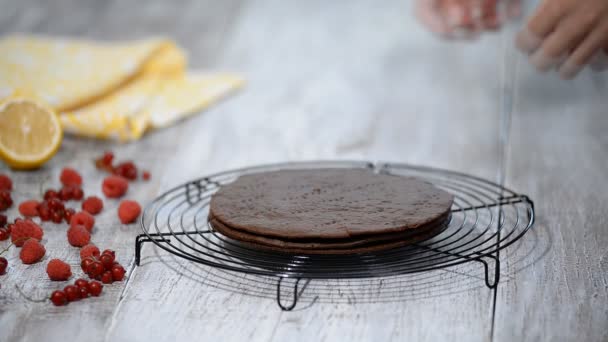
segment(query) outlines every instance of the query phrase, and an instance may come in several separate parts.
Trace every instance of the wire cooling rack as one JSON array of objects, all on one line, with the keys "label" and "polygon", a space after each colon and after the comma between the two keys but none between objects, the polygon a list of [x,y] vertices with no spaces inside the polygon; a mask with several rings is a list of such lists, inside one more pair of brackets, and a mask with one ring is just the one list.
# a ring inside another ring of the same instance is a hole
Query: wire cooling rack
[{"label": "wire cooling rack", "polygon": [[[214,270],[223,270],[222,275],[214,271],[220,284],[225,280],[238,283],[240,276],[244,287],[258,287],[244,293],[268,297],[269,284],[275,285],[277,302],[282,310],[292,310],[302,296],[302,287],[316,279],[333,280],[350,279],[349,286],[365,289],[366,284],[384,280],[396,287],[400,286],[399,276],[447,268],[466,263],[477,263],[483,268],[485,286],[495,289],[500,279],[500,263],[498,251],[514,243],[532,227],[534,220],[534,204],[526,195],[519,194],[486,180],[457,172],[402,164],[358,162],[300,162],[260,166],[223,172],[191,181],[165,192],[147,206],[141,219],[142,234],[137,236],[135,244],[136,264],[140,264],[142,243],[152,242],[164,250],[184,259],[209,266]],[[259,250],[230,239],[213,230],[207,219],[210,197],[221,186],[237,179],[240,175],[288,169],[311,169],[316,168],[368,169],[373,172],[404,176],[415,176],[455,195],[450,222],[444,231],[430,239],[412,245],[379,252],[350,255],[297,255]],[[282,292],[287,282],[291,288],[289,304],[284,304]]]}]

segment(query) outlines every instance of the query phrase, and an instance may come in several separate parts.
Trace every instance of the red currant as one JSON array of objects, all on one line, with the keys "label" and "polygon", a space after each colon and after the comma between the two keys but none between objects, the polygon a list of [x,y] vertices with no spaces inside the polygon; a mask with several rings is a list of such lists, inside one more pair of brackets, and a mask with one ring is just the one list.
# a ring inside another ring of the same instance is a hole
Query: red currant
[{"label": "red currant", "polygon": [[86,258],[81,261],[81,267],[83,271],[84,272],[88,274],[89,271],[88,271],[91,265],[94,261],[92,258]]},{"label": "red currant", "polygon": [[7,209],[12,206],[13,202],[12,198],[11,197],[10,191],[6,190],[0,190],[0,211],[6,210]]},{"label": "red currant", "polygon": [[48,201],[44,200],[46,201],[41,202],[37,207],[38,215],[42,221],[49,221],[51,217],[51,211],[49,207],[48,206]]},{"label": "red currant", "polygon": [[78,287],[78,289],[80,293],[80,298],[83,299],[88,298],[89,296],[89,291],[88,287]]},{"label": "red currant", "polygon": [[66,294],[63,291],[57,290],[52,293],[50,299],[54,305],[59,306],[67,305],[68,301]]},{"label": "red currant", "polygon": [[72,199],[76,200],[78,201],[83,199],[84,195],[84,194],[83,190],[79,187],[74,187],[72,191]]},{"label": "red currant", "polygon": [[63,221],[63,217],[62,213],[58,212],[59,211],[55,211],[51,213],[51,221],[55,223],[60,223]]},{"label": "red currant", "polygon": [[111,271],[106,271],[102,274],[101,279],[102,283],[106,284],[110,284],[113,282],[113,278],[112,273]]},{"label": "red currant", "polygon": [[115,258],[115,251],[113,250],[107,249],[105,250],[100,254],[104,255],[102,254],[107,254],[111,255],[113,262]]},{"label": "red currant", "polygon": [[114,260],[113,256],[110,254],[102,254],[99,258],[100,261],[103,265],[105,270],[111,270]]},{"label": "red currant", "polygon": [[71,221],[72,216],[77,212],[72,208],[66,208],[64,212],[64,218],[67,224],[68,222],[68,225]]},{"label": "red currant", "polygon": [[78,287],[74,285],[69,285],[64,288],[63,292],[64,292],[66,296],[68,301],[71,302],[75,301],[80,300],[80,295]]},{"label": "red currant", "polygon": [[96,281],[91,281],[88,285],[88,290],[92,296],[98,296],[101,294],[103,287],[103,286],[100,282]]},{"label": "red currant", "polygon": [[111,270],[112,274],[112,277],[114,281],[122,281],[125,275],[125,270],[122,266],[118,264],[119,265],[114,265]]},{"label": "red currant", "polygon": [[60,199],[56,198],[52,198],[47,201],[48,206],[51,211],[64,210],[65,208],[63,203]]},{"label": "red currant", "polygon": [[137,179],[137,168],[133,162],[132,161],[129,161],[121,163],[114,168],[114,174],[118,175],[130,180],[134,180]]},{"label": "red currant", "polygon": [[2,275],[6,273],[6,269],[8,265],[8,262],[6,258],[2,257],[0,257],[0,275]]},{"label": "red currant", "polygon": [[80,278],[76,280],[74,284],[78,287],[88,287],[89,283],[88,281],[82,278]]},{"label": "red currant", "polygon": [[48,189],[45,193],[43,197],[45,201],[47,201],[54,198],[59,198],[59,196],[58,192],[52,189]]},{"label": "red currant", "polygon": [[88,275],[92,278],[94,278],[101,275],[104,271],[104,267],[102,263],[98,261],[92,261],[94,262],[90,264],[87,269],[88,271]]},{"label": "red currant", "polygon": [[72,199],[72,188],[70,187],[64,187],[60,189],[59,194],[59,199],[63,201],[67,201]]},{"label": "red currant", "polygon": [[110,151],[106,151],[102,157],[103,163],[106,165],[111,165],[113,161],[114,157],[114,154]]},{"label": "red currant", "polygon": [[113,170],[112,163],[114,158],[114,154],[113,153],[108,151],[103,154],[103,156],[95,160],[95,164],[98,169],[104,170],[108,172],[112,172]]},{"label": "red currant", "polygon": [[8,239],[10,235],[10,234],[7,228],[0,228],[0,241],[3,241]]}]

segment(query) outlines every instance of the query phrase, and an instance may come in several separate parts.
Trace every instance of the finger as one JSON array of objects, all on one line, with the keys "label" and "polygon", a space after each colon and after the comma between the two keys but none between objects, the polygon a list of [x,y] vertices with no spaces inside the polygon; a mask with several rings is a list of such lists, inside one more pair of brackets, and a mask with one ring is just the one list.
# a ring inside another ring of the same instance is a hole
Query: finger
[{"label": "finger", "polygon": [[417,1],[415,9],[416,17],[429,29],[433,32],[438,34],[442,36],[446,36],[449,34],[450,30],[449,26],[440,13],[439,2],[438,0],[421,0]]},{"label": "finger", "polygon": [[563,19],[555,31],[546,38],[539,49],[534,53],[530,59],[532,64],[542,71],[546,71],[557,65],[564,56],[575,49],[596,24],[600,17],[596,14],[591,14],[586,11],[580,11]]},{"label": "finger", "polygon": [[596,52],[601,51],[602,47],[608,45],[608,22],[602,22],[599,26],[594,29],[576,49],[559,69],[560,76],[564,79],[573,79],[578,73],[591,59]]},{"label": "finger", "polygon": [[545,37],[551,33],[565,14],[561,7],[553,1],[545,0],[537,9],[524,29],[518,33],[516,44],[521,50],[527,53],[531,53],[539,47]]},{"label": "finger", "polygon": [[506,15],[506,17],[510,19],[514,19],[520,17],[522,14],[522,7],[521,0],[512,0],[507,2],[505,11]]},{"label": "finger", "polygon": [[498,15],[498,4],[497,0],[484,0],[482,4],[482,25],[484,29],[489,30],[495,30],[499,28],[501,24],[500,19]]},{"label": "finger", "polygon": [[483,22],[486,3],[490,0],[470,0],[468,5],[470,14],[470,23],[472,27],[471,30],[477,35],[481,34],[484,30],[484,24]]}]

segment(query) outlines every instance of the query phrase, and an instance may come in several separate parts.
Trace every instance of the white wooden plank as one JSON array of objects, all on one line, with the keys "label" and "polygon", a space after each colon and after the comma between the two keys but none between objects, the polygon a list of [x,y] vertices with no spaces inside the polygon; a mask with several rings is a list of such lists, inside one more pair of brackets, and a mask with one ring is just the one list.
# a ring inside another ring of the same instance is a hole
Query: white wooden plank
[{"label": "white wooden plank", "polygon": [[608,171],[608,143],[605,132],[608,128],[606,105],[606,76],[585,73],[573,82],[563,82],[552,76],[541,76],[534,73],[527,65],[523,65],[518,87],[519,99],[515,112],[507,170],[507,183],[522,192],[528,193],[535,201],[538,219],[531,236],[525,236],[519,250],[506,250],[507,270],[515,279],[499,289],[496,308],[496,323],[495,336],[497,341],[608,341],[608,265],[606,261],[608,198],[605,177]]}]

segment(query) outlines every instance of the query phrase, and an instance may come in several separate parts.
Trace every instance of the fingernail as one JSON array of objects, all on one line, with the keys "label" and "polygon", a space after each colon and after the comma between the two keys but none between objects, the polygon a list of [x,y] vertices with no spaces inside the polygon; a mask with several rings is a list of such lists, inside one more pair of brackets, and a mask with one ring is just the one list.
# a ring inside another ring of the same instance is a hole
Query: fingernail
[{"label": "fingernail", "polygon": [[542,49],[539,49],[530,57],[530,61],[536,68],[542,72],[545,72],[556,66],[559,62],[561,58],[555,58],[547,56]]},{"label": "fingernail", "polygon": [[532,33],[528,29],[524,29],[518,33],[516,40],[516,44],[519,49],[525,53],[529,54],[536,50],[542,44],[542,39]]},{"label": "fingernail", "polygon": [[573,79],[581,70],[584,66],[576,64],[569,60],[568,60],[560,67],[559,72],[561,78],[567,80]]}]

